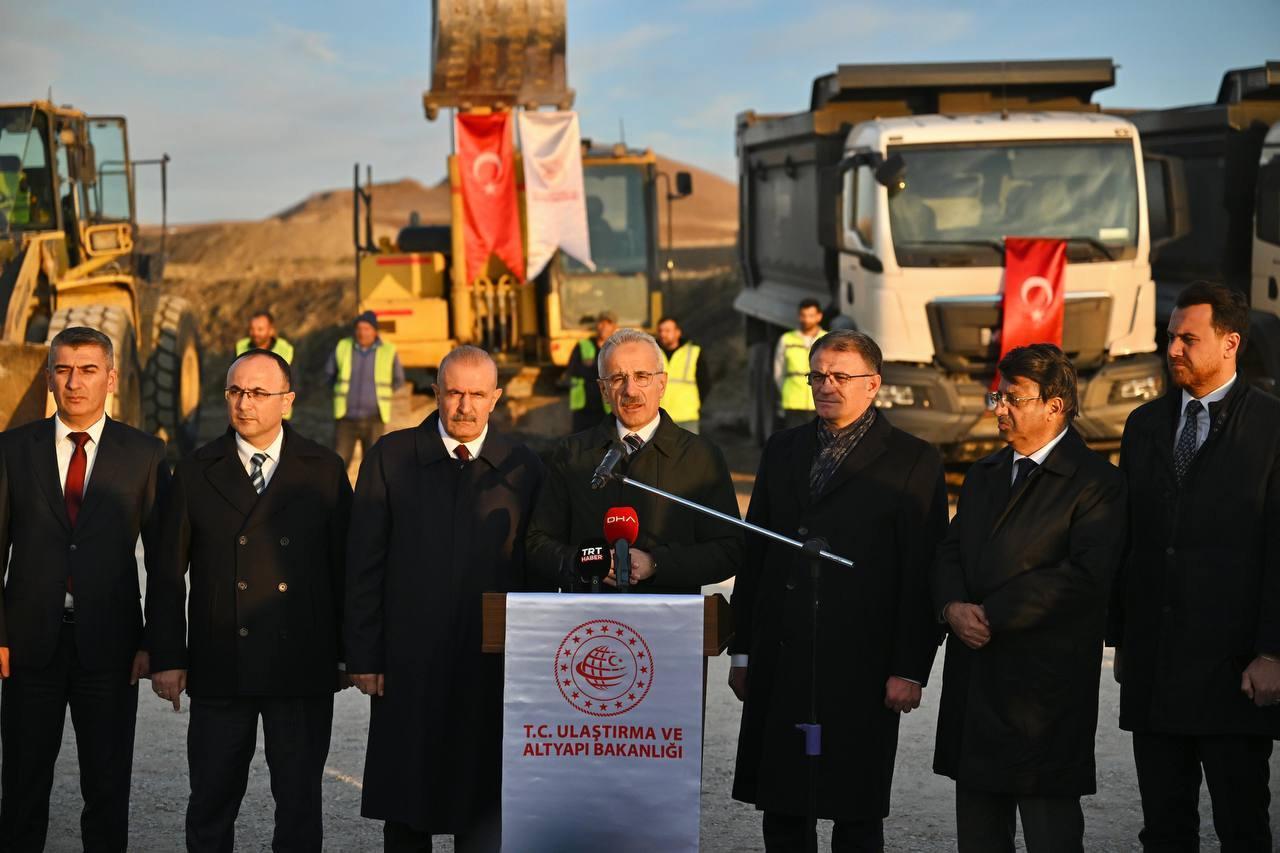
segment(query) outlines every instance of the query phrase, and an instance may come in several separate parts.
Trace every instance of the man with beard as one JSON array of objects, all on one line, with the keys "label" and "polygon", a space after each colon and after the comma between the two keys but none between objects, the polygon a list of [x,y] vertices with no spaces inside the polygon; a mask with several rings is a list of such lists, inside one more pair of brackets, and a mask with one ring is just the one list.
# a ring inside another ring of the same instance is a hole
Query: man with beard
[{"label": "man with beard", "polygon": [[1115,646],[1115,675],[1121,683],[1120,727],[1131,731],[1144,819],[1140,840],[1147,852],[1199,849],[1198,797],[1203,773],[1212,800],[1215,829],[1223,851],[1273,850],[1269,818],[1269,759],[1280,730],[1280,474],[1280,401],[1236,375],[1249,327],[1249,310],[1242,294],[1222,285],[1197,282],[1180,292],[1168,326],[1168,366],[1173,385],[1161,399],[1143,405],[1130,415],[1123,436],[1120,461],[1130,489],[1130,550],[1115,587],[1107,640]]},{"label": "man with beard", "polygon": [[703,404],[710,393],[711,385],[706,359],[702,358],[702,348],[696,343],[683,337],[683,332],[676,318],[667,316],[660,319],[657,329],[659,342],[665,356],[668,382],[663,402],[666,409],[678,426],[695,433],[700,432],[700,416]]},{"label": "man with beard", "polygon": [[524,560],[524,542],[531,507],[544,473],[537,454],[497,431],[489,420],[501,394],[495,362],[481,349],[461,345],[443,358],[434,390],[440,407],[418,427],[392,432],[373,447],[360,470],[352,518],[345,618],[348,669],[356,686],[373,699],[363,786],[362,815],[383,821],[386,851],[430,851],[432,834],[454,834],[457,851],[498,851],[501,839],[500,800],[503,658],[481,653],[482,593],[535,591]]},{"label": "man with beard", "polygon": [[[535,509],[528,535],[529,560],[536,575],[547,585],[569,588],[573,585],[573,558],[580,543],[600,537],[606,511],[616,505],[636,508],[640,533],[631,551],[630,581],[637,592],[698,594],[703,585],[717,583],[733,575],[741,557],[743,540],[734,526],[613,480],[600,490],[590,488],[593,472],[611,446],[621,441],[627,454],[618,467],[631,478],[725,513],[737,515],[736,497],[723,455],[714,444],[677,426],[660,406],[667,382],[662,351],[652,336],[634,329],[622,329],[609,338],[598,355],[601,391],[612,407],[613,415],[589,430],[561,440],[550,460],[547,482]],[[616,583],[616,571],[611,571],[605,583]]]},{"label": "man with beard", "polygon": [[1084,825],[1079,797],[1096,791],[1094,751],[1103,633],[1111,580],[1122,553],[1125,534],[1124,486],[1120,472],[1089,448],[1071,423],[1078,411],[1076,372],[1069,359],[1053,344],[1035,344],[1011,350],[999,363],[1000,386],[987,400],[1008,447],[973,464],[966,475],[956,514],[936,562],[933,586],[935,609],[949,627],[934,763],[935,772],[956,779],[957,848],[962,853],[1013,853],[1016,814],[1020,814],[1028,853],[1081,851]]},{"label": "man with beard", "polygon": [[[814,817],[834,820],[833,851],[883,851],[883,818],[888,815],[900,715],[919,707],[937,647],[938,629],[929,604],[928,571],[946,526],[947,504],[941,457],[932,446],[892,426],[873,403],[881,384],[881,349],[870,336],[854,331],[835,331],[819,339],[810,352],[806,378],[817,415],[807,424],[772,435],[764,451],[746,519],[753,523],[803,539],[824,538],[830,551],[855,561],[855,568],[821,563],[819,615],[814,648],[813,583],[807,557],[788,546],[758,540],[751,542],[732,595],[734,630],[729,686],[744,704],[732,797],[762,809],[766,851],[814,851]],[[818,722],[822,725],[821,756],[808,759],[797,725],[808,720],[811,690],[816,690]],[[828,674],[813,686],[813,673]]]}]

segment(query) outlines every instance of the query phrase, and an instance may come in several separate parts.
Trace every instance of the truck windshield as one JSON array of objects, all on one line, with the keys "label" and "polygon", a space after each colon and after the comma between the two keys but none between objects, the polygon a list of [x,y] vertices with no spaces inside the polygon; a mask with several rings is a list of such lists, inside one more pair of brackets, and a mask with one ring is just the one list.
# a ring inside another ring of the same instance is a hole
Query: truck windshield
[{"label": "truck windshield", "polygon": [[53,177],[47,157],[47,124],[44,114],[27,107],[0,108],[0,232],[16,229],[46,229],[52,227],[55,220],[53,202]]},{"label": "truck windshield", "polygon": [[898,263],[903,266],[1000,265],[1003,255],[1003,237],[1012,236],[1068,239],[1068,258],[1074,263],[1131,258],[1135,254],[1138,228],[1138,194],[1133,142],[1125,138],[1112,141],[1067,141],[889,147],[888,155],[901,154],[906,164],[905,188],[890,191],[890,224]]}]

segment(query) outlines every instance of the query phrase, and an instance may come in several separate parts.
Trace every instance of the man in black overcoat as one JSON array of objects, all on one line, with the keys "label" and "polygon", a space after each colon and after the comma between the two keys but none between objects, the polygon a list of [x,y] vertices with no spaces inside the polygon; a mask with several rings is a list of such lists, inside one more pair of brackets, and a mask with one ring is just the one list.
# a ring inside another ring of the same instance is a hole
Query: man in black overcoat
[{"label": "man in black overcoat", "polygon": [[86,851],[126,851],[138,680],[148,672],[135,550],[141,532],[148,572],[155,568],[159,545],[159,509],[169,478],[163,442],[106,416],[105,404],[117,381],[111,339],[96,329],[72,326],[55,335],[49,351],[48,386],[57,408],[52,417],[12,429],[0,436],[0,576],[8,573],[0,599],[0,844],[0,851],[39,851],[45,847],[50,796],[68,705],[72,712],[84,805],[80,841]]},{"label": "man in black overcoat", "polygon": [[762,809],[766,851],[812,851],[813,816],[834,820],[833,851],[880,851],[884,848],[883,819],[888,813],[900,715],[919,706],[941,634],[928,602],[928,571],[946,526],[947,506],[942,460],[934,447],[895,428],[873,404],[880,385],[881,350],[868,335],[838,330],[820,339],[811,349],[809,382],[818,415],[813,422],[773,434],[764,451],[746,519],[800,540],[824,538],[830,551],[855,561],[852,569],[825,561],[821,566],[816,668],[818,721],[822,726],[821,753],[811,785],[802,737],[795,726],[808,720],[812,665],[810,572],[807,558],[788,546],[755,538],[749,542],[732,598],[735,631],[729,685],[744,704],[732,797]]},{"label": "man in black overcoat", "polygon": [[1089,449],[1071,423],[1078,411],[1076,372],[1069,359],[1052,343],[1012,349],[999,363],[1000,386],[987,398],[1007,447],[973,464],[966,476],[956,515],[938,555],[933,579],[934,609],[949,627],[933,770],[956,780],[957,849],[962,853],[1013,853],[1016,814],[1020,814],[1028,853],[1082,851],[1083,825],[1080,796],[1096,792],[1094,746],[1106,608],[1111,584],[1125,541],[1125,498],[1121,473],[1101,455]]},{"label": "man in black overcoat", "polygon": [[363,463],[357,485],[349,546],[346,615],[347,664],[357,687],[372,697],[361,814],[383,821],[386,851],[430,851],[432,834],[453,834],[459,852],[499,850],[503,687],[503,656],[481,653],[482,593],[536,591],[525,564],[524,543],[531,507],[544,475],[537,454],[494,429],[488,420],[500,396],[496,365],[485,351],[465,345],[454,349],[441,363],[435,388],[439,409],[416,428],[393,432],[380,439]]},{"label": "man in black overcoat", "polygon": [[1280,456],[1280,402],[1236,374],[1250,323],[1243,295],[1224,286],[1195,283],[1180,293],[1169,323],[1167,359],[1172,386],[1164,396],[1133,411],[1124,430],[1120,461],[1130,492],[1130,551],[1117,582],[1107,639],[1116,647],[1116,675],[1121,681],[1120,727],[1131,731],[1144,817],[1140,839],[1146,851],[1197,850],[1199,835],[1198,803],[1202,772],[1212,801],[1215,829],[1223,851],[1272,851],[1269,817],[1269,759],[1280,730]]},{"label": "man in black overcoat", "polygon": [[[659,406],[667,383],[664,355],[654,337],[630,328],[612,334],[600,353],[603,376],[598,382],[613,412],[592,428],[560,441],[548,464],[548,476],[531,520],[527,545],[531,567],[541,582],[553,587],[572,588],[574,556],[582,543],[602,536],[607,509],[624,505],[636,509],[640,533],[631,550],[631,582],[636,592],[699,594],[703,585],[721,582],[736,573],[742,553],[742,538],[735,526],[613,480],[597,491],[591,488],[592,475],[611,445],[621,444],[627,451],[617,470],[636,480],[736,517],[738,513],[735,493],[723,455],[709,440],[679,427]],[[616,583],[613,570],[605,583]]]},{"label": "man in black overcoat", "polygon": [[260,718],[276,808],[273,850],[320,850],[322,841],[321,783],[330,740],[334,692],[346,679],[340,672],[344,560],[351,491],[342,458],[282,422],[293,401],[288,363],[273,351],[249,350],[234,361],[227,374],[228,432],[178,463],[166,511],[160,567],[148,577],[146,608],[155,693],[179,710],[183,689],[190,695],[188,750],[191,789],[186,818],[186,842],[188,851],[225,851],[233,848],[235,819],[245,790]]}]

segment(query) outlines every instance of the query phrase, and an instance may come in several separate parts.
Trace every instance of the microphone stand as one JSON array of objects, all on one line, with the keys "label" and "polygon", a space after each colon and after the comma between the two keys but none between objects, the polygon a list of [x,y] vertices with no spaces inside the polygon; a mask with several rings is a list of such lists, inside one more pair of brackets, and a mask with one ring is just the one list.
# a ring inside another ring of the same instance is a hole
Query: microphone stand
[{"label": "microphone stand", "polygon": [[818,622],[820,606],[820,589],[821,569],[824,559],[853,569],[853,561],[830,552],[824,539],[815,538],[802,542],[638,481],[624,475],[610,472],[605,477],[593,479],[593,488],[600,488],[611,479],[636,488],[799,550],[806,556],[811,580],[811,625],[809,709],[807,722],[794,725],[803,735],[808,781],[806,836],[816,846],[817,780],[817,765],[821,755],[821,727],[817,714]]}]

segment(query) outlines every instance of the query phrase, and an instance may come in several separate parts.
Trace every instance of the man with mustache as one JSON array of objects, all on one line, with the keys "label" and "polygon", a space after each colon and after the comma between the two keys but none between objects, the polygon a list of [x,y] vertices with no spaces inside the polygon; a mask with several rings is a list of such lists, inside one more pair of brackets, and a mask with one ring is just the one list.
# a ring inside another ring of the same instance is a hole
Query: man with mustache
[{"label": "man with mustache", "polygon": [[372,698],[362,805],[363,816],[384,821],[384,846],[387,851],[430,851],[432,834],[453,834],[458,851],[498,851],[501,840],[500,799],[503,658],[481,653],[481,603],[483,593],[538,590],[524,559],[524,542],[532,504],[544,473],[537,454],[497,430],[489,419],[501,395],[496,364],[484,350],[462,345],[443,358],[434,388],[439,409],[417,427],[389,433],[372,449],[362,465],[357,485],[349,548],[345,625],[348,669],[356,686]]},{"label": "man with mustache", "polygon": [[[737,512],[736,497],[722,453],[708,440],[679,427],[660,406],[667,383],[664,355],[656,340],[645,332],[626,328],[611,335],[598,355],[600,389],[614,414],[589,430],[561,440],[551,456],[546,483],[533,514],[528,537],[530,567],[543,584],[568,590],[574,586],[573,558],[580,543],[600,537],[607,508],[628,505],[638,510],[639,536],[631,550],[630,582],[637,592],[699,594],[703,585],[721,582],[737,571],[743,540],[735,527],[614,480],[598,491],[590,487],[593,472],[610,447],[620,442],[627,451],[618,468],[634,479],[734,516]],[[616,584],[616,570],[604,582]]]},{"label": "man with mustache", "polygon": [[1249,311],[1244,295],[1223,285],[1196,282],[1181,291],[1169,322],[1167,357],[1172,386],[1164,396],[1133,411],[1122,439],[1121,464],[1130,490],[1130,550],[1117,582],[1109,620],[1108,641],[1115,646],[1115,675],[1121,683],[1120,727],[1131,731],[1144,819],[1139,839],[1147,852],[1199,849],[1199,794],[1202,778],[1207,782],[1217,835],[1223,851],[1273,850],[1269,814],[1269,760],[1280,726],[1280,402],[1236,373],[1247,342]]},{"label": "man with mustache", "polygon": [[967,472],[955,516],[937,558],[933,580],[934,612],[949,627],[933,770],[956,781],[957,850],[961,853],[1013,853],[1016,816],[1020,814],[1027,853],[1081,853],[1084,824],[1079,797],[1096,792],[1094,750],[1105,615],[1112,579],[1123,550],[1125,534],[1124,484],[1120,472],[1087,446],[1072,424],[1079,408],[1075,368],[1059,347],[1044,343],[1011,349],[998,364],[1000,384],[986,399],[1008,447],[977,462]]}]

